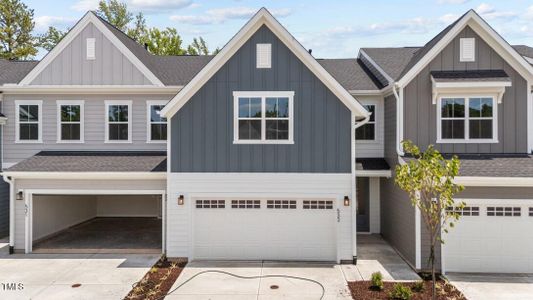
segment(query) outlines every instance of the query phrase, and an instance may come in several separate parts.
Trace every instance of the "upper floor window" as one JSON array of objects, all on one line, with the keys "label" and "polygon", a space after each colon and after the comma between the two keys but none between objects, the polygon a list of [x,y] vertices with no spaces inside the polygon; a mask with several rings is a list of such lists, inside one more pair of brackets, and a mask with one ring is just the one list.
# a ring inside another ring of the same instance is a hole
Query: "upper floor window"
[{"label": "upper floor window", "polygon": [[164,107],[167,101],[147,101],[148,122],[148,126],[147,130],[148,134],[147,142],[165,142],[167,139],[167,119],[161,116],[160,112]]},{"label": "upper floor window", "polygon": [[106,132],[106,142],[131,142],[131,106],[132,102],[125,100],[118,101],[105,101],[106,109],[106,116],[105,120]]},{"label": "upper floor window", "polygon": [[364,105],[365,108],[371,113],[369,121],[364,125],[356,129],[356,140],[360,140],[373,141],[376,139],[376,116],[375,118],[376,110],[376,105],[372,104],[368,104],[370,105]]},{"label": "upper floor window", "polygon": [[284,92],[234,92],[234,143],[247,143],[251,144],[258,143],[266,143],[293,144],[293,104],[294,92]]},{"label": "upper floor window", "polygon": [[42,100],[15,100],[16,112],[16,142],[21,143],[42,143]]},{"label": "upper floor window", "polygon": [[83,120],[84,112],[83,113],[84,101],[57,101],[58,109],[58,125],[57,129],[58,133],[57,142],[83,142],[84,138]]},{"label": "upper floor window", "polygon": [[448,142],[455,143],[497,143],[497,105],[493,96],[481,96],[459,97],[453,97],[443,97],[439,99],[438,119],[437,130],[438,128],[437,138],[437,142],[444,143]]}]

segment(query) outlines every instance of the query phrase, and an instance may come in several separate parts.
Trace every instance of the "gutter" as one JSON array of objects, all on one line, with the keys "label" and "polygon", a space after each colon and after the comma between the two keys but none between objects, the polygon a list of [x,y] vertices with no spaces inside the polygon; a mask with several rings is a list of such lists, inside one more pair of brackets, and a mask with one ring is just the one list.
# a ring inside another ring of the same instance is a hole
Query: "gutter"
[{"label": "gutter", "polygon": [[13,254],[14,252],[15,227],[15,213],[14,192],[15,186],[14,179],[8,176],[3,175],[5,176],[2,177],[5,182],[9,184],[9,254]]}]

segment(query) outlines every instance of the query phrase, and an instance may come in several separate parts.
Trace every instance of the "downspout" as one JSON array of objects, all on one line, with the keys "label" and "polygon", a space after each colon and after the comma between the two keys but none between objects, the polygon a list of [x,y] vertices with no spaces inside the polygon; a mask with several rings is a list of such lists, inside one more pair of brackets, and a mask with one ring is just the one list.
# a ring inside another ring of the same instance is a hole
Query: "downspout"
[{"label": "downspout", "polygon": [[355,130],[360,127],[367,123],[370,119],[370,113],[365,118],[358,122],[355,119],[355,117],[352,112],[352,120],[356,121],[352,127],[351,132],[352,139],[351,152],[351,190],[352,200],[351,198],[352,206],[352,254],[353,264],[356,265],[357,263],[357,226],[356,213],[357,209],[356,192],[356,155],[355,134]]},{"label": "downspout", "polygon": [[13,254],[14,250],[15,228],[15,213],[14,192],[15,188],[14,179],[10,177],[4,175],[2,176],[4,181],[9,184],[9,254]]},{"label": "downspout", "polygon": [[403,91],[401,97],[398,93],[396,89],[397,89],[397,83],[394,83],[393,86],[392,90],[394,95],[396,99],[396,123],[397,121],[396,128],[396,151],[398,156],[403,156],[404,152],[401,146],[401,144],[403,137]]}]

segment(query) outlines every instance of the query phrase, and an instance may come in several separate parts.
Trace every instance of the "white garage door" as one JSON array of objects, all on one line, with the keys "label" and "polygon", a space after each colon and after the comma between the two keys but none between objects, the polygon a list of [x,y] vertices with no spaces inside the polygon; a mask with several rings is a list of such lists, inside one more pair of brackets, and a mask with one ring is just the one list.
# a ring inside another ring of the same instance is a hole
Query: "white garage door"
[{"label": "white garage door", "polygon": [[445,244],[443,246],[444,267],[446,272],[479,272],[502,273],[533,273],[533,200],[487,200],[473,199],[464,201],[468,205],[462,210],[462,215],[455,228],[451,229],[449,234],[444,235]]},{"label": "white garage door", "polygon": [[336,261],[336,225],[335,202],[331,200],[245,200],[195,199],[193,241],[193,259],[234,260],[293,260]]}]

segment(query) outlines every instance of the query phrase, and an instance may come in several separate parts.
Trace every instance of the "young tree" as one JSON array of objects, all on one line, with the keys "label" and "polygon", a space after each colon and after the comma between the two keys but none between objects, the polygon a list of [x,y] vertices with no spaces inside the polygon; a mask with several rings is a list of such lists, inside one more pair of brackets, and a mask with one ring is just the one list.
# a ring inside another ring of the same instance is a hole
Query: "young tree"
[{"label": "young tree", "polygon": [[209,52],[207,44],[203,38],[199,37],[198,39],[194,37],[193,41],[188,47],[187,51],[189,55],[209,55]]},{"label": "young tree", "polygon": [[132,28],[128,28],[126,34],[143,46],[146,41],[148,30],[146,23],[146,19],[144,18],[144,14],[140,11],[135,17],[134,27]]},{"label": "young tree", "polygon": [[126,33],[128,24],[133,20],[133,14],[129,11],[125,2],[120,2],[117,0],[100,0],[98,8],[96,12],[98,15],[122,31]]},{"label": "young tree", "polygon": [[448,160],[444,159],[442,155],[431,145],[423,152],[415,145],[410,141],[403,141],[402,144],[406,154],[411,155],[415,158],[404,164],[396,167],[396,183],[400,188],[408,193],[411,201],[412,205],[418,208],[427,230],[430,237],[430,250],[429,263],[431,266],[431,272],[433,284],[433,299],[436,299],[435,251],[435,246],[439,243],[445,243],[440,233],[444,232],[447,233],[449,228],[454,228],[454,221],[459,220],[459,215],[455,209],[447,210],[447,208],[455,208],[462,209],[465,203],[455,203],[453,196],[464,189],[463,186],[455,184],[453,180],[458,174],[460,166],[460,160],[455,156]]},{"label": "young tree", "polygon": [[39,36],[38,40],[39,42],[39,47],[41,47],[48,51],[52,50],[61,40],[66,34],[69,31],[62,31],[54,27],[50,26],[47,32]]},{"label": "young tree", "polygon": [[157,28],[151,28],[148,32],[148,36],[146,42],[148,46],[148,50],[153,54],[158,55],[184,55],[187,53],[185,49],[182,48],[182,40],[176,29],[167,27],[166,29],[162,31]]},{"label": "young tree", "polygon": [[32,34],[35,24],[33,20],[34,12],[19,0],[0,0],[0,58],[9,59],[27,59],[37,54],[36,41],[35,37]]}]

